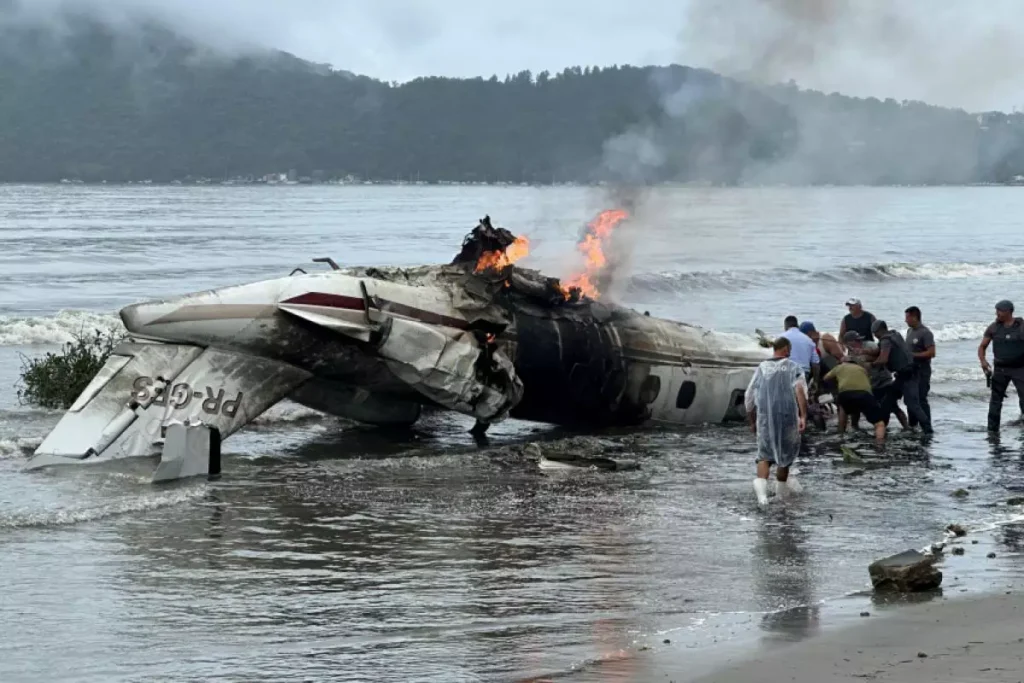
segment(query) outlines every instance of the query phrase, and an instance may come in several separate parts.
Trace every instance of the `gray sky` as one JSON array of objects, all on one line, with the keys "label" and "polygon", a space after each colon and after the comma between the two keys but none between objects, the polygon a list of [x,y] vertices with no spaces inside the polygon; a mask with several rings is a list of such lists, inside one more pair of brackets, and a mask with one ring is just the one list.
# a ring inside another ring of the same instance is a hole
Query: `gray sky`
[{"label": "gray sky", "polygon": [[243,40],[286,50],[304,58],[383,79],[404,81],[422,75],[470,76],[512,73],[524,69],[558,71],[570,65],[651,64],[682,63],[769,81],[794,79],[802,86],[849,94],[921,100],[972,109],[1024,107],[1024,78],[1018,65],[1024,62],[1024,0],[676,0],[281,0],[22,0],[39,11],[59,3],[99,6],[112,15],[127,8],[154,11],[214,41]]}]

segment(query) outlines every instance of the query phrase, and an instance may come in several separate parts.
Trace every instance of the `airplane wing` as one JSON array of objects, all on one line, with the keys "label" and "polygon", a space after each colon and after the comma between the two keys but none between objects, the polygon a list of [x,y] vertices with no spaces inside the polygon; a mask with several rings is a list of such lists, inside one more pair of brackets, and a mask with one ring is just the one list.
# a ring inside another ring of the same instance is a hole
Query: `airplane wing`
[{"label": "airplane wing", "polygon": [[219,429],[223,439],[250,422],[312,376],[309,372],[291,365],[258,357],[183,344],[124,342],[114,350],[104,366],[37,449],[25,467],[31,469],[62,463],[102,460],[161,453],[164,425],[178,421],[197,421]]}]

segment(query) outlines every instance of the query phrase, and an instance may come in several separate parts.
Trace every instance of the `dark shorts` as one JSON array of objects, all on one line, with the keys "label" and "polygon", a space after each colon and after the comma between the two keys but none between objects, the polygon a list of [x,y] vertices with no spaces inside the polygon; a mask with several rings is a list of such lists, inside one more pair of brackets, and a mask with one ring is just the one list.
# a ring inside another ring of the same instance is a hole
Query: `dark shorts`
[{"label": "dark shorts", "polygon": [[884,421],[883,411],[878,401],[872,393],[864,391],[847,391],[839,394],[837,400],[847,414],[861,414],[871,425]]}]

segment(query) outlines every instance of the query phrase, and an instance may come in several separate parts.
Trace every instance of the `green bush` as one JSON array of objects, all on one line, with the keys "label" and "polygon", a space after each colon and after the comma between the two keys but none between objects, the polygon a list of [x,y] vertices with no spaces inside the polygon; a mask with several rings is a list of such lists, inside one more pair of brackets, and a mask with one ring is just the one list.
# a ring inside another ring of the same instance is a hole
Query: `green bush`
[{"label": "green bush", "polygon": [[50,352],[41,357],[31,358],[22,356],[21,376],[17,386],[17,394],[19,402],[49,409],[68,409],[102,367],[117,344],[124,338],[123,334],[111,331],[103,332],[97,329],[93,335],[75,335],[73,340],[64,344],[60,352]]}]

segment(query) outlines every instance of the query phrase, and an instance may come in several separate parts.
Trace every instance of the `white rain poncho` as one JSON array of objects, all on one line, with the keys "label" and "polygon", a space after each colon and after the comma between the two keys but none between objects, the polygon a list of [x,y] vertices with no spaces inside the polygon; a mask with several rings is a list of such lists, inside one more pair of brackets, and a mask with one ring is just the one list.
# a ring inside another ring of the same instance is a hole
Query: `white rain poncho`
[{"label": "white rain poncho", "polygon": [[745,406],[748,413],[756,406],[756,423],[758,447],[757,461],[769,461],[780,467],[790,467],[799,452],[801,440],[799,428],[799,410],[795,390],[801,387],[807,392],[806,379],[800,366],[787,357],[763,361],[758,367],[746,391]]}]

